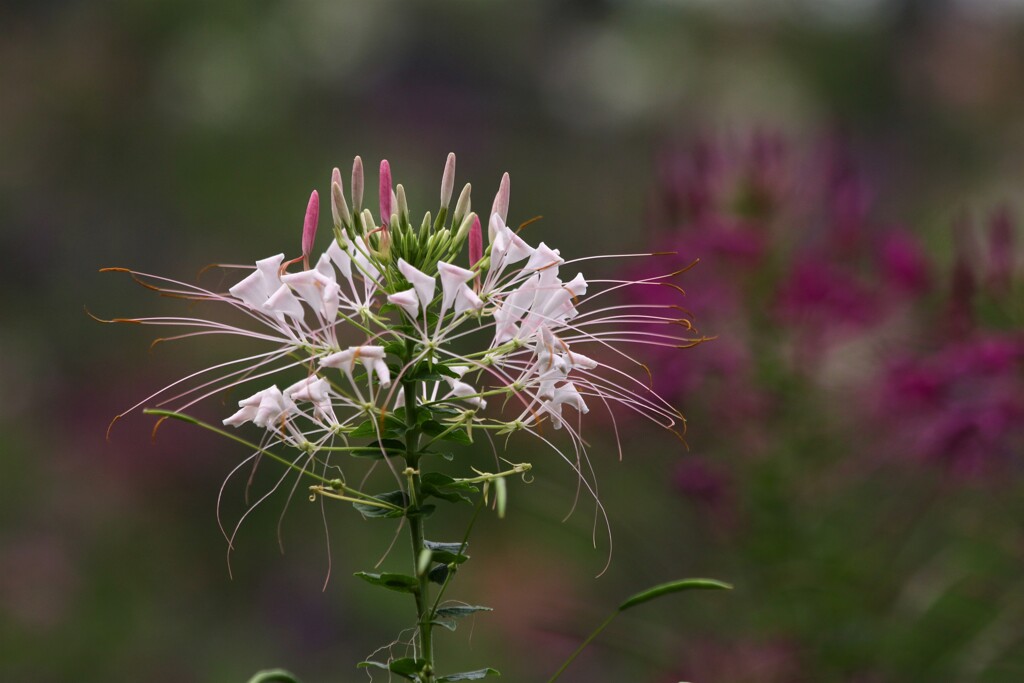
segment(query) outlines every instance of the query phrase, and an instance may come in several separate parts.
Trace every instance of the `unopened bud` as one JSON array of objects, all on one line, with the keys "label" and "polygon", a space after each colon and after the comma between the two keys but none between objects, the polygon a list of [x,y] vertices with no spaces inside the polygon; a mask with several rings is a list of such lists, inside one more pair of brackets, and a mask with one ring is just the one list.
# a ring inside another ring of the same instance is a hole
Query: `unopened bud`
[{"label": "unopened bud", "polygon": [[376,222],[369,209],[363,209],[361,216],[363,224],[364,233],[369,233],[377,228]]},{"label": "unopened bud", "polygon": [[470,210],[471,206],[471,185],[467,183],[464,187],[457,201],[455,211],[453,215],[453,225],[458,225]]},{"label": "unopened bud", "polygon": [[456,159],[454,153],[449,153],[443,172],[440,197],[441,201],[440,206],[448,209],[453,191],[455,175]]},{"label": "unopened bud", "polygon": [[332,173],[331,192],[331,200],[332,216],[336,230],[340,231],[351,222],[351,217],[347,203],[344,194],[341,179],[341,175],[339,169],[335,168]]},{"label": "unopened bud", "polygon": [[498,191],[493,202],[491,212],[492,215],[496,213],[500,216],[503,222],[507,221],[507,217],[510,197],[510,178],[507,172],[503,174]]},{"label": "unopened bud", "polygon": [[364,175],[361,157],[356,156],[353,163],[351,184],[353,208],[356,213],[360,212],[362,207],[364,188]]},{"label": "unopened bud", "polygon": [[306,211],[303,228],[301,247],[303,257],[308,258],[311,253],[316,234],[319,215],[319,196],[317,191],[313,190],[310,196]]},{"label": "unopened bud", "polygon": [[406,195],[404,188],[401,184],[396,185],[395,198],[395,209],[396,213],[403,222],[409,222],[409,213]]},{"label": "unopened bud", "polygon": [[382,160],[380,164],[379,181],[380,216],[383,224],[387,225],[391,215],[393,206],[392,199],[393,195],[392,190],[392,180],[390,167],[387,160]]},{"label": "unopened bud", "polygon": [[454,243],[460,246],[467,237],[474,220],[476,220],[476,214],[471,212],[466,216],[458,226],[452,226],[457,228],[455,232]]},{"label": "unopened bud", "polygon": [[469,259],[470,267],[473,268],[479,263],[483,256],[482,226],[479,217],[474,216],[473,222],[469,231]]}]

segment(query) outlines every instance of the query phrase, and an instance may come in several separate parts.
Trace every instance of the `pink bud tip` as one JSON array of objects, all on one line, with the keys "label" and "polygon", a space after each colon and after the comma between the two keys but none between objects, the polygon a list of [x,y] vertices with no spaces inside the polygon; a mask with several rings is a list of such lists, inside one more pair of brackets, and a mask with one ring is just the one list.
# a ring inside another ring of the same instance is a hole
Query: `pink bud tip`
[{"label": "pink bud tip", "polygon": [[343,184],[342,183],[341,173],[339,168],[335,167],[332,172],[331,180],[332,184],[336,182],[339,186]]},{"label": "pink bud tip", "polygon": [[387,225],[392,214],[392,180],[390,167],[387,160],[382,160],[380,165],[379,182],[380,212],[381,220],[384,225]]},{"label": "pink bud tip", "polygon": [[313,190],[310,196],[306,211],[302,236],[302,253],[304,257],[308,257],[311,253],[316,234],[319,216],[319,196],[317,191]]},{"label": "pink bud tip", "polygon": [[503,222],[507,221],[507,216],[510,198],[510,178],[507,172],[502,176],[498,192],[495,197],[492,207],[491,214],[497,213],[501,218]]},{"label": "pink bud tip", "polygon": [[476,266],[483,256],[482,226],[479,217],[474,217],[473,223],[470,229],[468,238],[469,244],[469,259],[471,268]]}]

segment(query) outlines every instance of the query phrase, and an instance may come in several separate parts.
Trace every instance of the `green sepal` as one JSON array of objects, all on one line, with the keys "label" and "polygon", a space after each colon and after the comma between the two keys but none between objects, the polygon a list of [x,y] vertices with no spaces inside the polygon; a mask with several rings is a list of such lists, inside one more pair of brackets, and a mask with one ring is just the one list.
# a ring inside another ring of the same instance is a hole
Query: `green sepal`
[{"label": "green sepal", "polygon": [[498,670],[489,667],[484,669],[441,676],[435,679],[438,683],[442,683],[458,681],[479,680],[491,675],[501,676]]},{"label": "green sepal", "polygon": [[371,584],[389,589],[397,592],[410,593],[416,593],[418,590],[418,580],[414,577],[408,575],[393,573],[379,573],[358,572],[353,575],[360,578]]},{"label": "green sepal", "polygon": [[294,675],[287,671],[282,669],[273,669],[261,671],[257,673],[249,679],[248,683],[299,683],[299,681]]},{"label": "green sepal", "polygon": [[460,564],[469,559],[469,556],[462,553],[463,547],[463,543],[448,543],[425,540],[423,542],[424,547],[432,552],[432,557],[433,561],[445,564],[455,563]]},{"label": "green sepal", "polygon": [[374,495],[372,497],[382,502],[390,504],[402,509],[394,509],[381,507],[357,502],[353,503],[353,507],[366,519],[382,519],[402,517],[405,513],[405,509],[408,505],[408,501],[403,491],[397,490],[393,491]]},{"label": "green sepal", "polygon": [[634,595],[629,598],[618,607],[618,611],[622,611],[665,595],[688,590],[732,590],[733,586],[723,582],[711,579],[694,578],[674,581],[658,585]]}]

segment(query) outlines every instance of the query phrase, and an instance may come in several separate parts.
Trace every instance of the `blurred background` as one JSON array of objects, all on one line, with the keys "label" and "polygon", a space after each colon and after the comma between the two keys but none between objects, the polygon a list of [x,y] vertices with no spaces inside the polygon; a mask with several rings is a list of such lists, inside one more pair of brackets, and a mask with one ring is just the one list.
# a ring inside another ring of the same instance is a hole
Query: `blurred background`
[{"label": "blurred background", "polygon": [[[214,510],[219,485],[246,451],[185,425],[166,424],[151,441],[152,419],[133,413],[104,438],[110,418],[176,378],[230,355],[228,348],[190,340],[149,349],[151,329],[96,324],[82,308],[104,317],[182,313],[181,306],[98,268],[123,265],[192,282],[207,263],[246,263],[280,251],[296,254],[309,189],[327,190],[331,167],[388,158],[418,211],[433,207],[446,152],[458,153],[458,181],[474,183],[477,208],[488,205],[503,170],[512,177],[511,223],[545,216],[526,230],[571,255],[658,249],[678,256],[606,267],[603,275],[634,276],[700,263],[678,279],[701,333],[719,338],[692,350],[647,355],[658,388],[689,416],[688,446],[638,420],[619,420],[626,457],[618,462],[611,426],[592,410],[589,440],[616,546],[606,574],[607,541],[591,546],[593,508],[585,503],[564,523],[576,486],[569,469],[528,442],[511,442],[508,458],[535,462],[535,482],[512,485],[508,519],[483,518],[452,596],[497,609],[440,638],[441,656],[464,670],[494,664],[512,681],[543,680],[622,597],[661,580],[705,574],[737,584],[732,594],[687,594],[647,605],[621,617],[561,680],[726,683],[970,681],[1024,681],[1024,360],[1019,214],[1024,210],[1024,3],[1013,0],[794,0],[338,1],[54,0],[0,4],[0,256],[4,311],[0,325],[0,460],[0,680],[35,683],[105,681],[243,681],[260,667],[283,666],[311,682],[363,680],[353,666],[411,622],[401,595],[379,594],[350,576],[384,556],[393,529],[329,506],[329,550],[319,509],[298,493],[283,518],[284,555],[275,532],[288,496],[280,491],[245,521],[229,569]],[[224,517],[236,521],[245,505],[238,487],[225,494]],[[198,414],[217,421],[228,407],[213,399]]]}]

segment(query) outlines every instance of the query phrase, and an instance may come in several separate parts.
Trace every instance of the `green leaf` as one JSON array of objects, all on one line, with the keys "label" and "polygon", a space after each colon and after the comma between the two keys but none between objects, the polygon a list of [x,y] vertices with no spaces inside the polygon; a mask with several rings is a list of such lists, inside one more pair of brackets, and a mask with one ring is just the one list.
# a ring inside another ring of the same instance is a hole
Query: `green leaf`
[{"label": "green leaf", "polygon": [[446,366],[441,364],[430,364],[425,362],[421,362],[409,373],[408,378],[413,381],[427,381],[436,382],[443,381],[446,377],[453,378],[458,378],[457,374]]},{"label": "green leaf", "polygon": [[298,679],[291,673],[282,669],[273,669],[259,672],[249,679],[248,683],[299,683]]},{"label": "green leaf", "polygon": [[446,675],[436,678],[437,683],[441,683],[455,681],[478,680],[491,675],[501,676],[500,672],[492,668],[487,668],[479,670]]},{"label": "green leaf", "polygon": [[477,492],[477,486],[454,480],[451,476],[436,472],[430,472],[422,475],[421,480],[421,489],[424,494],[437,497],[450,502],[457,502],[461,501],[472,502],[471,498],[466,494]]},{"label": "green leaf", "polygon": [[368,660],[360,662],[355,666],[358,668],[376,668],[384,670],[389,670],[387,664],[371,660]]},{"label": "green leaf", "polygon": [[658,585],[631,596],[618,607],[619,612],[625,610],[665,595],[688,590],[730,590],[734,587],[729,584],[712,579],[695,578],[674,581]]},{"label": "green leaf", "polygon": [[415,659],[406,657],[391,661],[388,667],[390,671],[397,674],[412,680],[418,680],[426,664],[425,660],[421,659]]},{"label": "green leaf", "polygon": [[454,454],[450,452],[446,452],[438,451],[431,449],[425,449],[427,450],[420,451],[420,455],[427,455],[438,456],[444,459],[449,462],[454,461]]},{"label": "green leaf", "polygon": [[400,455],[404,453],[406,449],[404,442],[396,439],[382,439],[363,446],[357,447],[349,453],[356,457],[365,457],[382,459],[386,456],[382,451],[387,451],[389,455]]},{"label": "green leaf", "polygon": [[379,438],[400,437],[404,435],[406,431],[406,426],[403,420],[398,417],[394,414],[388,414],[381,420],[377,418],[365,420],[356,427],[348,436],[355,438]]},{"label": "green leaf", "polygon": [[457,628],[457,621],[450,619],[434,619],[429,623],[445,628],[450,631],[454,632]]},{"label": "green leaf", "polygon": [[372,584],[393,590],[398,592],[411,593],[416,593],[418,590],[418,582],[416,578],[411,576],[394,573],[379,573],[357,572],[354,575]]},{"label": "green leaf", "polygon": [[384,344],[384,350],[386,354],[401,357],[406,353],[406,345],[404,341],[391,341]]},{"label": "green leaf", "polygon": [[461,564],[470,558],[461,552],[462,548],[462,543],[446,543],[423,540],[424,547],[432,551],[432,559],[436,562],[446,564],[452,563]]},{"label": "green leaf", "polygon": [[401,517],[405,514],[405,508],[408,503],[407,499],[401,490],[372,495],[372,497],[383,502],[402,508],[398,510],[364,503],[353,503],[353,507],[366,519],[396,518]]},{"label": "green leaf", "polygon": [[440,608],[436,611],[436,616],[443,619],[460,619],[475,613],[483,611],[493,611],[493,608],[482,606],[467,606],[452,606]]},{"label": "green leaf", "polygon": [[451,570],[447,564],[437,564],[428,573],[428,579],[433,582],[443,586]]},{"label": "green leaf", "polygon": [[444,441],[450,441],[462,444],[471,444],[472,440],[464,427],[457,427],[448,431],[452,425],[445,425],[433,419],[429,419],[420,426],[424,433],[428,435]]}]

